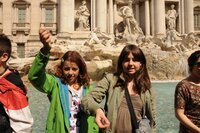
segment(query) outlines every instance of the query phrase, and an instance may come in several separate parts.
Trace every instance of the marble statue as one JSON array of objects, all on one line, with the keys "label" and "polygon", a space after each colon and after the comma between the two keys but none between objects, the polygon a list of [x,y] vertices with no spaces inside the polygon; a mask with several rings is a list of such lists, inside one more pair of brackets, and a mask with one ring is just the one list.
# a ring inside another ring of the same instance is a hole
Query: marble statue
[{"label": "marble statue", "polygon": [[167,51],[176,51],[178,53],[182,53],[188,51],[188,49],[184,44],[180,42],[176,42],[176,40],[179,36],[182,40],[183,37],[185,37],[185,35],[182,35],[178,33],[175,29],[170,29],[172,30],[168,30],[166,34],[166,38],[163,40],[162,47],[161,45],[162,50]]},{"label": "marble statue", "polygon": [[110,35],[106,33],[101,31],[102,30],[98,30],[97,33],[99,33],[103,38],[101,42],[104,46],[108,46],[115,45],[115,39],[113,35]]},{"label": "marble statue", "polygon": [[183,38],[182,42],[188,49],[192,49],[191,50],[200,48],[200,39],[194,32],[190,32],[192,33],[187,34],[185,38]]},{"label": "marble statue", "polygon": [[132,1],[129,1],[128,6],[124,6],[119,9],[119,15],[123,18],[123,22],[125,27],[125,32],[130,33],[128,34],[132,35],[136,33],[142,33],[143,35],[141,28],[139,27],[137,22],[134,16],[132,8]]},{"label": "marble statue", "polygon": [[90,46],[94,44],[100,44],[101,42],[97,35],[96,31],[92,30],[89,35],[89,39],[84,42],[84,45]]},{"label": "marble statue", "polygon": [[85,41],[87,42],[84,43],[84,45],[92,46],[90,45],[97,44],[101,44],[105,46],[108,46],[115,45],[115,39],[113,35],[110,35],[106,33],[101,31],[100,28],[94,28],[89,35],[89,39]]},{"label": "marble statue", "polygon": [[167,30],[171,30],[176,29],[176,19],[178,15],[178,14],[174,8],[175,8],[175,6],[173,3],[170,7],[172,8],[168,10],[166,16]]},{"label": "marble statue", "polygon": [[79,7],[77,13],[76,11],[76,15],[78,23],[78,28],[75,29],[78,30],[90,30],[89,19],[90,13],[86,5],[86,1],[84,0],[82,1],[82,5]]}]

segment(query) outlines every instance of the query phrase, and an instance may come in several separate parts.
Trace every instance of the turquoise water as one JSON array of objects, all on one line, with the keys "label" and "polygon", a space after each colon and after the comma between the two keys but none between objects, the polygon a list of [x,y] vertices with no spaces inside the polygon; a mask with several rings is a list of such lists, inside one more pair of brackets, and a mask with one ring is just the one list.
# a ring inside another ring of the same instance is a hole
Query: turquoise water
[{"label": "turquoise water", "polygon": [[156,90],[156,94],[157,110],[157,133],[178,133],[179,123],[177,119],[175,118],[174,109],[174,95],[175,87],[177,83],[175,82],[171,82],[173,83],[153,83],[152,85],[155,90]]},{"label": "turquoise water", "polygon": [[[174,107],[173,109],[174,103],[174,90],[177,83],[175,82],[171,82],[173,83],[153,83],[152,86],[155,90],[156,91],[157,113],[157,133],[178,133],[178,125],[179,123],[175,117],[174,112]],[[46,94],[40,92],[36,90],[32,87],[29,87],[29,94],[28,92],[30,106],[32,114],[34,118],[34,120],[33,133],[44,133],[45,131],[45,125],[48,111],[49,107],[49,102],[47,97]]]}]

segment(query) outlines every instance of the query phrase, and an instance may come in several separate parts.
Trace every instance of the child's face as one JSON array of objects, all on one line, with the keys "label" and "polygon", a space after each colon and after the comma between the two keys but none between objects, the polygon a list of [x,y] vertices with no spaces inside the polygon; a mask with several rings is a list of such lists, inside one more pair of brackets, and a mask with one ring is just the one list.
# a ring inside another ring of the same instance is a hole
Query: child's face
[{"label": "child's face", "polygon": [[75,62],[67,61],[68,60],[64,61],[63,68],[62,69],[63,73],[67,80],[67,82],[70,86],[71,85],[77,82],[77,80],[79,73],[79,67],[78,66]]},{"label": "child's face", "polygon": [[128,57],[124,60],[122,64],[123,68],[123,71],[130,76],[134,75],[140,68],[141,67],[141,63],[139,61],[135,60],[133,55],[131,54],[133,53],[129,53]]}]

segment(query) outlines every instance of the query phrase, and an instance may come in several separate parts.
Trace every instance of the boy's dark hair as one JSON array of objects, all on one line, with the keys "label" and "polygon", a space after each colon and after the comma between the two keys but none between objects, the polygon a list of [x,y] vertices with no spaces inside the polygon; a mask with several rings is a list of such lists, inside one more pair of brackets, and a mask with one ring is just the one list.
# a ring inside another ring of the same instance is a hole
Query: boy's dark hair
[{"label": "boy's dark hair", "polygon": [[11,48],[12,48],[10,39],[4,34],[0,34],[0,56],[4,55],[3,54],[3,53],[7,53],[9,56],[10,58],[11,52]]}]

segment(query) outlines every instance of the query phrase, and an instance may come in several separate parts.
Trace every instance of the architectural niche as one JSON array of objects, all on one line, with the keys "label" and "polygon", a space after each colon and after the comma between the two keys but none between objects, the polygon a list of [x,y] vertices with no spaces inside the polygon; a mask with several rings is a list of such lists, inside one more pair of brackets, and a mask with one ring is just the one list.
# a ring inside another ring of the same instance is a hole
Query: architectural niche
[{"label": "architectural niche", "polygon": [[75,18],[75,27],[76,31],[89,31],[90,29],[90,9],[89,11],[88,6],[86,0],[82,0],[81,4],[77,9],[76,11],[75,9],[75,15],[76,13]]},{"label": "architectural niche", "polygon": [[20,35],[22,31],[25,35],[28,35],[30,32],[30,10],[29,6],[30,8],[30,3],[24,0],[17,0],[13,2],[14,18],[12,28],[12,34],[15,35],[18,33],[16,32],[20,32]]},{"label": "architectural niche", "polygon": [[57,32],[57,28],[56,17],[57,7],[56,9],[57,3],[55,2],[50,0],[46,0],[44,1],[40,4],[42,14],[41,15],[42,21],[41,19],[40,27],[45,27],[45,28],[50,30],[54,36]]}]

